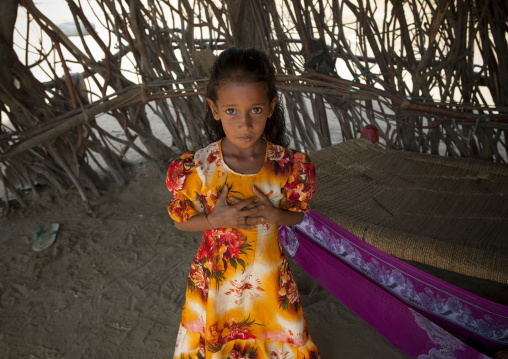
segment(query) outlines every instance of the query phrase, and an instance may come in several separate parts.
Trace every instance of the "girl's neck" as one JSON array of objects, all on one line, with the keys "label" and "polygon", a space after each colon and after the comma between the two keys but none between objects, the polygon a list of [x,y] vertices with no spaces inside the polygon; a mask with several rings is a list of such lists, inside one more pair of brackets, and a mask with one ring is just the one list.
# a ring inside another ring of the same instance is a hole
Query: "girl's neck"
[{"label": "girl's neck", "polygon": [[248,148],[240,148],[231,144],[225,137],[221,142],[221,148],[223,160],[229,168],[236,172],[244,174],[257,174],[261,169],[263,167],[266,153],[267,141],[261,137],[255,145]]}]

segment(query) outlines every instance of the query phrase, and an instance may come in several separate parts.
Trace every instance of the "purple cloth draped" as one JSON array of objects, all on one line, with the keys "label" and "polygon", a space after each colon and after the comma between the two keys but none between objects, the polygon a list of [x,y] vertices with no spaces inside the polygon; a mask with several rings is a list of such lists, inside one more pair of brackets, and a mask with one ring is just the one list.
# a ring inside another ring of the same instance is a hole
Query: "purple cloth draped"
[{"label": "purple cloth draped", "polygon": [[373,327],[393,345],[412,357],[421,359],[432,358],[487,358],[497,350],[508,347],[508,307],[479,297],[439,279],[381,251],[353,235],[314,211],[309,211],[301,224],[291,227],[279,227],[280,237],[287,252],[321,285],[346,306]]}]

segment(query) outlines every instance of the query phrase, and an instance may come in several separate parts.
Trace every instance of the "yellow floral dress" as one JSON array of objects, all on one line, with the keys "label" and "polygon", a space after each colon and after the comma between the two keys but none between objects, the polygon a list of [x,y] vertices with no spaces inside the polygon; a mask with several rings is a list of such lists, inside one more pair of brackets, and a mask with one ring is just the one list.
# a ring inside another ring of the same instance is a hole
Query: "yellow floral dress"
[{"label": "yellow floral dress", "polygon": [[[186,300],[179,329],[174,358],[203,358],[260,359],[265,358],[304,359],[319,358],[318,350],[309,335],[296,284],[278,237],[277,225],[263,224],[252,230],[243,230],[232,228],[221,228],[204,231],[197,255],[193,259],[187,285]],[[229,195],[243,199],[254,196],[252,188],[255,184],[271,201],[275,206],[291,211],[305,212],[309,210],[308,201],[315,191],[315,181],[314,166],[306,155],[267,142],[264,165],[257,174],[240,174],[230,169],[223,160],[220,140],[194,153],[189,151],[170,164],[166,179],[168,188],[174,197],[167,208],[171,218],[179,222],[186,222],[195,215],[211,212],[223,187],[228,185]]]}]

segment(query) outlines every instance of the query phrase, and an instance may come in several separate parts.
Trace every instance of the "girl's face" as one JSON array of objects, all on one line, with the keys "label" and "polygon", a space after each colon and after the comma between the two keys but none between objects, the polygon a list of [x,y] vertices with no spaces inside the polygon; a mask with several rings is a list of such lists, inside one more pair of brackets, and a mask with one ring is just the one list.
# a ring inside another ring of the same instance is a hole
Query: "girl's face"
[{"label": "girl's face", "polygon": [[207,100],[216,121],[221,121],[227,139],[231,144],[240,149],[252,148],[260,142],[267,121],[273,112],[279,97],[268,99],[266,85],[262,82],[254,82],[254,83],[230,81],[225,83],[219,87],[217,93],[218,97],[215,103],[209,98]]}]

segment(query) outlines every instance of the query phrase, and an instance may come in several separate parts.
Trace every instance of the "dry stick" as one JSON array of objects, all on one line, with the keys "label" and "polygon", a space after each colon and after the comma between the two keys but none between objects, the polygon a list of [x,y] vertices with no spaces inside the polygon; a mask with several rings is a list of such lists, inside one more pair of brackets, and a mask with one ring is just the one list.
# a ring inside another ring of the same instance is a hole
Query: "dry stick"
[{"label": "dry stick", "polygon": [[[379,36],[379,31],[376,24],[373,20],[373,16],[365,15],[364,11],[360,12],[367,17],[362,21],[359,22],[363,24],[363,29],[368,42],[376,60],[376,64],[380,67],[380,72],[386,76],[390,73],[386,60],[389,56],[384,49],[379,47],[377,39]],[[382,85],[385,90],[390,89],[389,82],[384,82],[379,79],[375,80]],[[366,68],[368,68],[368,64],[366,64]]]},{"label": "dry stick", "polygon": [[9,179],[4,176],[2,171],[0,168],[0,177],[2,181],[4,188],[6,201],[7,203],[7,211],[9,208],[7,190],[13,194],[15,198],[20,204],[23,208],[26,208],[27,206],[26,202],[23,199],[21,195],[14,185],[9,181]]},{"label": "dry stick", "polygon": [[[9,212],[10,207],[9,204],[9,194],[7,184],[1,169],[0,170],[0,178],[1,178],[4,189],[4,194],[6,206],[5,209],[6,214],[10,213]],[[0,201],[4,203],[3,199],[0,198]]]},{"label": "dry stick", "polygon": [[326,110],[322,94],[316,94],[317,117],[319,121],[322,137],[323,135],[323,143],[322,147],[326,147],[331,145],[331,139],[330,132]]},{"label": "dry stick", "polygon": [[307,27],[304,20],[303,20],[300,0],[292,0],[293,5],[294,13],[293,17],[296,19],[296,23],[299,36],[302,40],[303,54],[306,58],[310,53],[308,46],[309,42],[308,26]]},{"label": "dry stick", "polygon": [[42,29],[51,37],[55,40],[58,39],[68,48],[70,52],[85,63],[90,66],[94,65],[91,60],[76,47],[70,39],[51,21],[41,12],[37,9],[31,0],[19,0],[22,5],[29,11]]},{"label": "dry stick", "polygon": [[[172,136],[173,140],[180,151],[184,152],[184,145],[177,128],[177,124],[172,114],[166,101],[155,101],[155,109],[149,103],[148,105],[156,115],[160,117],[166,127]],[[159,107],[162,111],[157,111]]]},{"label": "dry stick", "polygon": [[313,139],[317,136],[319,137],[318,140],[319,142],[321,138],[319,135],[319,124],[313,122],[311,116],[307,113],[303,93],[300,93],[296,99],[297,105],[296,110],[302,114],[298,118],[302,117],[306,132],[309,138],[309,146],[312,150],[316,150],[318,147]]},{"label": "dry stick", "polygon": [[62,66],[65,74],[65,78],[68,91],[71,98],[72,106],[72,107],[75,111],[77,108],[77,104],[76,95],[69,71],[67,66],[66,61],[62,53],[60,46],[58,42],[55,42],[55,47],[60,57],[60,61],[62,61]]},{"label": "dry stick", "polygon": [[[143,69],[147,71],[148,75],[155,79],[156,76],[149,64],[150,59],[145,47],[150,48],[150,41],[146,40],[146,36],[140,32],[141,25],[138,20],[137,16],[132,14],[132,11],[134,4],[133,0],[129,2],[131,9],[131,23],[133,24],[135,36],[137,38],[136,45],[144,64]],[[143,130],[150,133],[151,137],[153,137],[148,123],[146,117],[144,110],[143,111],[140,118],[141,120],[140,125],[145,129]],[[159,158],[161,157],[152,145],[146,141],[142,136],[141,139],[146,147],[148,148],[152,156]],[[185,58],[187,58],[185,51],[181,51]],[[184,48],[183,44],[180,41],[180,49]],[[136,120],[139,114],[137,111],[135,118]],[[156,49],[152,51],[157,54],[158,52]],[[138,67],[141,68],[141,63],[138,63]],[[149,26],[145,24],[145,27],[148,28]],[[188,59],[187,62],[191,62]],[[174,154],[172,152],[172,157]]]},{"label": "dry stick", "polygon": [[[42,159],[42,161],[35,164],[31,167],[35,172],[41,175],[46,178],[49,182],[59,193],[64,194],[67,192],[63,185],[60,183],[61,179],[57,177],[55,173],[51,169],[54,165],[54,163],[48,163],[50,159],[49,157]],[[36,152],[32,149],[27,151],[30,152]]]},{"label": "dry stick", "polygon": [[[412,47],[412,41],[409,35],[409,31],[405,31],[401,30],[401,43],[406,51],[408,58],[409,64],[409,68],[414,68],[417,64],[417,63]],[[409,29],[405,18],[404,9],[401,7],[402,3],[398,0],[389,0],[392,4],[393,9],[392,11],[399,22],[401,26],[401,29]]]},{"label": "dry stick", "polygon": [[38,135],[21,142],[0,154],[0,158],[14,155],[14,154],[47,142],[57,137],[79,125],[85,123],[87,119],[92,118],[101,113],[104,113],[112,109],[120,106],[127,101],[134,99],[140,99],[140,91],[136,89],[133,89],[128,92],[121,95],[116,98],[104,103],[99,104],[90,108],[82,110],[82,112],[69,118],[63,122]]},{"label": "dry stick", "polygon": [[[280,47],[280,51],[282,55],[283,60],[286,65],[286,72],[293,76],[294,70],[292,64],[292,59],[286,46],[283,46],[283,43],[286,39],[286,33],[284,32],[280,17],[276,10],[275,6],[275,2],[269,2],[268,9],[271,15],[276,34],[279,42],[278,45]],[[277,62],[276,60],[277,70],[279,73],[283,73],[283,69],[278,60]],[[276,51],[270,47],[273,54]]]},{"label": "dry stick", "polygon": [[[120,164],[115,153],[111,151],[109,147],[105,146],[102,146],[100,142],[97,138],[95,134],[91,131],[91,135],[95,148],[96,152],[100,153],[109,167],[109,171],[112,173],[113,177],[119,186],[124,187],[127,183],[125,177]],[[102,136],[101,130],[103,129],[98,128],[99,134]]]},{"label": "dry stick", "polygon": [[[349,81],[316,73],[301,75],[302,79],[322,78],[329,82],[340,84],[349,84],[361,90],[384,97],[392,101],[399,106],[403,105],[407,110],[417,112],[425,112],[449,118],[459,118],[463,120],[475,122],[477,118],[476,114],[458,112],[441,107],[448,105],[449,104],[438,102],[421,102],[412,100],[410,101],[400,96],[366,85],[359,83],[352,83]],[[508,121],[508,108],[497,107],[496,111],[507,113],[507,115],[491,116],[490,121],[504,122]],[[480,106],[476,109],[483,109],[486,107]],[[327,85],[322,82],[318,82],[326,87]],[[454,106],[458,106],[455,103]],[[292,79],[292,77],[287,78]]]},{"label": "dry stick", "polygon": [[423,74],[424,69],[428,67],[431,59],[434,55],[435,50],[436,48],[435,43],[437,46],[436,40],[436,36],[442,24],[448,9],[451,0],[446,0],[442,1],[439,1],[438,6],[435,13],[430,26],[430,32],[428,41],[428,48],[415,70],[416,75]]},{"label": "dry stick", "polygon": [[88,199],[84,190],[78,180],[74,175],[63,158],[61,156],[59,152],[54,149],[52,144],[48,144],[46,147],[48,151],[53,157],[61,167],[74,184],[76,187],[81,197],[86,209],[88,214],[92,215],[93,213],[89,203]]},{"label": "dry stick", "polygon": [[127,146],[129,146],[139,153],[142,157],[150,161],[155,161],[155,159],[133,143],[135,142],[136,136],[132,136],[129,130],[131,129],[136,132],[143,131],[134,123],[128,123],[128,112],[125,108],[122,108],[112,111],[113,116],[118,119],[118,120],[121,125],[127,140],[125,141],[115,137],[105,130],[100,128],[96,123],[94,127],[98,130],[102,140],[106,143],[106,142],[111,143],[110,140],[125,144]]},{"label": "dry stick", "polygon": [[[131,27],[135,37],[134,44],[141,57],[141,58],[145,65],[142,70],[146,71],[152,78],[156,78],[155,74],[150,66],[148,66],[151,62],[149,61],[149,57],[147,53],[144,45],[150,43],[146,40],[146,36],[143,31],[141,31],[139,22],[138,21],[138,15],[139,13],[137,7],[143,6],[142,3],[136,0],[129,0],[130,19]],[[139,68],[141,69],[141,64],[139,64]]]},{"label": "dry stick", "polygon": [[[73,168],[75,175],[82,179],[88,186],[88,187],[96,197],[100,197],[100,193],[95,184],[88,175],[89,171],[86,170],[91,170],[86,162],[81,163],[79,157],[78,159],[78,152],[83,140],[82,135],[82,131],[78,131],[77,136],[80,136],[77,141],[78,145],[75,147],[72,142],[71,136],[71,132],[68,132],[61,137],[68,145],[71,150],[71,154],[62,151],[64,158],[69,158],[69,167],[73,162],[76,166]],[[77,129],[81,130],[81,125],[77,125]],[[79,156],[81,158],[84,156]]]},{"label": "dry stick", "polygon": [[[84,109],[80,113],[55,124],[50,128],[43,129],[43,132],[35,136],[29,138],[12,146],[0,154],[0,158],[9,156],[32,147],[39,145],[59,136],[75,127],[84,123],[89,119],[92,119],[99,114],[108,112],[116,108],[120,108],[139,103],[143,101],[142,94],[142,86],[128,88],[115,98],[110,99],[109,101],[97,104]],[[159,95],[147,96],[146,101],[154,100],[160,98],[174,97],[176,95]],[[202,95],[202,92],[197,91],[195,92],[178,94],[176,97],[183,96],[195,96]],[[143,131],[140,134],[153,136],[153,134],[148,134]]]},{"label": "dry stick", "polygon": [[0,88],[2,91],[4,93],[17,105],[21,108],[22,111],[36,123],[40,121],[39,120],[23,103],[21,103],[13,94],[12,95],[0,80]]},{"label": "dry stick", "polygon": [[[495,7],[493,16],[488,18],[492,32],[493,42],[498,56],[491,56],[493,57],[492,61],[488,62],[491,73],[493,73],[492,79],[496,82],[496,72],[498,75],[498,79],[504,79],[498,83],[498,95],[495,100],[496,104],[505,106],[508,105],[508,86],[507,81],[502,81],[508,79],[508,49],[506,37],[506,17],[508,14],[508,10],[506,6],[501,6],[496,2],[492,5]],[[505,27],[496,26],[496,22],[502,24],[504,20]],[[495,67],[496,71],[492,71]]]},{"label": "dry stick", "polygon": [[[301,108],[301,104],[300,97],[296,99],[291,101],[291,107],[290,114],[292,114],[292,121],[294,121],[297,129],[298,129],[305,151],[315,151],[317,148],[312,140],[308,131],[308,126],[309,122],[306,116],[302,116],[303,118],[303,124],[301,118],[298,114],[298,109]],[[291,94],[291,97],[295,97],[295,94]]]},{"label": "dry stick", "polygon": [[500,138],[502,133],[501,129],[500,131],[499,129],[493,137],[491,137],[491,144],[494,154],[495,157],[498,162],[500,162],[502,161],[502,157],[499,152],[498,149],[498,142],[500,142]]},{"label": "dry stick", "polygon": [[[24,165],[22,169],[24,178],[29,184],[31,189],[35,196],[38,201],[41,197],[32,179],[28,170],[30,168],[26,165]],[[31,171],[31,166],[30,169]]]},{"label": "dry stick", "polygon": [[[337,46],[344,55],[341,57],[345,57],[348,61],[346,61],[346,65],[349,69],[350,73],[356,76],[356,74],[352,67],[350,66],[349,61],[355,64],[361,73],[365,72],[366,68],[361,64],[359,58],[354,53],[351,49],[345,36],[343,31],[340,31],[339,34],[340,42]],[[342,22],[343,7],[347,5],[352,12],[355,13],[354,5],[349,1],[344,1],[342,4],[340,9],[341,13],[339,17],[339,23],[338,25],[339,29],[342,29],[344,25]]]}]

